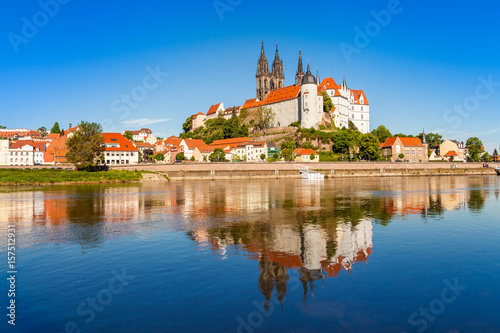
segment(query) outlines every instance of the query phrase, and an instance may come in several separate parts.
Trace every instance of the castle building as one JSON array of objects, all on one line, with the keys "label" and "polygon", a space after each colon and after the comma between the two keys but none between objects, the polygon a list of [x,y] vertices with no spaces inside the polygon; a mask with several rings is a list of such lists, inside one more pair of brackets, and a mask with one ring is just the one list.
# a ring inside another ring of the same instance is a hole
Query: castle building
[{"label": "castle building", "polygon": [[[348,128],[350,120],[362,133],[368,133],[370,128],[369,103],[363,90],[348,89],[345,77],[341,85],[337,84],[333,78],[327,78],[320,82],[319,70],[317,70],[316,77],[311,73],[309,60],[307,66],[308,71],[304,72],[301,50],[299,53],[298,64],[294,85],[285,86],[285,79],[283,67],[283,62],[280,58],[277,45],[274,60],[270,71],[263,44],[262,45],[260,57],[257,64],[256,81],[256,98],[247,100],[238,110],[237,115],[239,115],[239,110],[256,110],[263,107],[271,109],[274,116],[272,127],[288,126],[292,123],[299,121],[302,127],[318,129],[322,123],[328,124],[330,118],[336,128]],[[234,113],[230,110],[225,110],[222,103],[212,106],[207,114],[206,119],[214,118],[220,113],[228,117]],[[325,117],[322,93],[326,93],[332,101],[334,107],[329,112],[329,117]]]}]

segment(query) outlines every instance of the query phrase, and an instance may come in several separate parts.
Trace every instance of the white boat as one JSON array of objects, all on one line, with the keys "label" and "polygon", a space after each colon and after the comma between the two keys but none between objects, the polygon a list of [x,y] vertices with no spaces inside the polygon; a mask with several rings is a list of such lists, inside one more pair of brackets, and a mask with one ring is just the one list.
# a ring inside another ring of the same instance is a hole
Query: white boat
[{"label": "white boat", "polygon": [[498,168],[495,168],[495,170],[498,176],[499,175],[500,177],[500,167],[496,167]]},{"label": "white boat", "polygon": [[302,176],[302,179],[324,179],[325,175],[323,173],[315,171],[311,171],[311,170],[306,169],[304,170],[299,170]]}]

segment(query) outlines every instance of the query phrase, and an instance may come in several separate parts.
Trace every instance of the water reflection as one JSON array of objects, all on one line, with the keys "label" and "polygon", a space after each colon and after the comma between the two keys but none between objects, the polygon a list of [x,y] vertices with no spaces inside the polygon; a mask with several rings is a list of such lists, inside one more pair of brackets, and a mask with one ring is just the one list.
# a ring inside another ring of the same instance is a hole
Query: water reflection
[{"label": "water reflection", "polygon": [[320,182],[303,182],[299,180],[267,180],[220,182],[191,182],[160,185],[105,185],[52,187],[20,190],[14,189],[0,191],[0,233],[6,233],[7,222],[17,224],[20,231],[30,236],[19,238],[22,247],[40,244],[68,242],[78,244],[83,248],[98,247],[110,239],[128,235],[148,237],[156,231],[184,232],[201,251],[209,249],[221,260],[237,253],[259,262],[258,288],[268,303],[275,294],[280,303],[286,297],[291,270],[298,272],[304,293],[304,301],[314,296],[315,281],[338,276],[343,271],[349,273],[359,263],[367,263],[373,249],[372,236],[373,224],[387,225],[396,218],[410,218],[414,216],[433,218],[442,216],[449,211],[467,209],[474,213],[481,213],[489,196],[499,197],[498,179],[491,177],[445,177],[441,178],[395,178],[391,179],[335,180]]}]

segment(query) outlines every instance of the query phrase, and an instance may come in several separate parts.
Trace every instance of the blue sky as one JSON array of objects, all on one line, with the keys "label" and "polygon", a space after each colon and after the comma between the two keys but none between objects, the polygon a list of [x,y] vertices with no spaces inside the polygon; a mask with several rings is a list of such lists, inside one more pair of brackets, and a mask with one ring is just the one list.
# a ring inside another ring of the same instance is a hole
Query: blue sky
[{"label": "blue sky", "polygon": [[[477,2],[473,5],[448,1],[405,0],[340,2],[310,1],[213,0],[201,1],[130,1],[122,3],[103,1],[59,0],[33,1],[4,2],[0,17],[0,124],[13,128],[51,127],[57,120],[63,129],[82,120],[100,122],[109,131],[149,127],[159,136],[177,135],[188,115],[207,111],[211,104],[222,102],[227,106],[240,105],[247,99],[255,97],[255,73],[261,42],[265,43],[267,59],[273,61],[276,42],[284,62],[285,84],[293,84],[299,49],[314,69],[318,66],[321,78],[332,77],[339,82],[345,74],[349,88],[365,90],[371,109],[371,130],[383,123],[394,133],[418,134],[424,127],[426,132],[437,131],[446,138],[465,140],[471,136],[478,136],[490,152],[500,145],[500,71],[497,15],[500,10],[500,3],[493,1]],[[127,104],[123,96],[132,94],[138,98]],[[345,49],[357,51],[346,56]],[[157,71],[156,79],[149,73]]]}]

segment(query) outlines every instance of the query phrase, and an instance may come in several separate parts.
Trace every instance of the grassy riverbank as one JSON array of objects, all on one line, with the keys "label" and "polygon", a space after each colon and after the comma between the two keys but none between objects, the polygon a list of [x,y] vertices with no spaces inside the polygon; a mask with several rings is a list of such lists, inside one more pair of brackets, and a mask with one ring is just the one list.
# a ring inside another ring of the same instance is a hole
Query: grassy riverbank
[{"label": "grassy riverbank", "polygon": [[137,182],[142,179],[142,175],[145,171],[114,170],[97,172],[91,172],[67,170],[49,169],[0,169],[0,185],[28,185],[51,184],[93,183],[120,182]]}]

